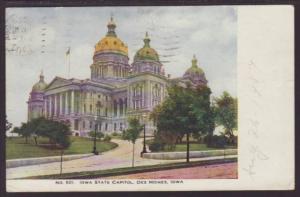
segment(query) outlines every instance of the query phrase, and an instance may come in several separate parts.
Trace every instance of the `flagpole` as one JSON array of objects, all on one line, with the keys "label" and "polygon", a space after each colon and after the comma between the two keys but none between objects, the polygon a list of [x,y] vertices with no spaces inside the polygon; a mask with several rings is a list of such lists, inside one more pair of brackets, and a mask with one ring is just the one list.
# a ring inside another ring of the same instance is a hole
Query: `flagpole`
[{"label": "flagpole", "polygon": [[66,64],[67,68],[67,77],[70,78],[70,47],[68,47],[68,51],[67,49],[65,56],[66,54],[66,62],[67,66]]},{"label": "flagpole", "polygon": [[[68,64],[68,78],[70,78],[70,56],[71,56],[70,51],[69,51],[69,55],[68,56],[69,57],[69,61],[68,62],[69,64]],[[70,50],[70,49],[69,49]]]}]

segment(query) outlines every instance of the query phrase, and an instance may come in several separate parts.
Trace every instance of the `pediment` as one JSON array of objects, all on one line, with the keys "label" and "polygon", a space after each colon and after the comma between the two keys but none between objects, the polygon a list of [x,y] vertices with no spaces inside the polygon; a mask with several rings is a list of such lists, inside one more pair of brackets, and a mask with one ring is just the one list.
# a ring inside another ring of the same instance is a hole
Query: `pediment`
[{"label": "pediment", "polygon": [[67,85],[71,84],[72,82],[66,79],[58,77],[55,77],[52,81],[47,87],[46,90],[48,90],[56,88]]}]

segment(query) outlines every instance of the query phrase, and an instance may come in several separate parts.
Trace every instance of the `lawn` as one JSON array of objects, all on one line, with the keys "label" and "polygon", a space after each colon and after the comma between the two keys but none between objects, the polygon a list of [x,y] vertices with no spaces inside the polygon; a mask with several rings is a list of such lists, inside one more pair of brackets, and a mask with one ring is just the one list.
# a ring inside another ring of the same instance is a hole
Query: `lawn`
[{"label": "lawn", "polygon": [[[191,143],[190,146],[190,151],[199,151],[214,150],[221,149],[221,150],[224,148],[219,148],[209,147],[208,148],[206,144],[195,143]],[[182,152],[186,151],[186,144],[176,144],[175,149],[173,150],[168,150],[166,145],[164,151],[167,152],[179,151],[177,152],[184,151]],[[225,149],[231,148],[235,148],[237,147],[230,146],[226,146]]]},{"label": "lawn", "polygon": [[[20,137],[11,137],[6,139],[6,159],[28,158],[33,157],[60,156],[60,151],[56,149],[47,148],[42,146],[42,144],[48,144],[48,139],[39,137],[37,142],[41,145],[35,145],[34,140],[31,138],[28,139],[28,144],[25,144],[25,139]],[[88,138],[78,137],[72,136],[71,139],[72,143],[70,147],[66,151],[65,149],[65,154],[80,154],[91,153],[93,145],[93,140]],[[97,150],[100,152],[108,151],[118,146],[116,143],[110,142],[97,141]]]}]

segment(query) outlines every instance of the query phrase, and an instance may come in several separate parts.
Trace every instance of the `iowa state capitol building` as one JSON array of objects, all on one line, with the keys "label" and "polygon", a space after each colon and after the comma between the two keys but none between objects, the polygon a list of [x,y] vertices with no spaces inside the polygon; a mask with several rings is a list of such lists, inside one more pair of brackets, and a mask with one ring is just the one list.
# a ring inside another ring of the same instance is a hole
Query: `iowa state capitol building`
[{"label": "iowa state capitol building", "polygon": [[[71,79],[56,77],[48,84],[44,81],[44,75],[41,73],[39,81],[33,86],[28,102],[28,121],[43,116],[49,119],[63,121],[69,124],[74,135],[86,136],[88,132],[96,128],[104,133],[113,132],[120,132],[128,127],[127,122],[129,116],[134,116],[140,119],[148,116],[155,106],[162,102],[167,95],[167,86],[171,83],[180,83],[185,81],[189,81],[193,84],[207,84],[204,72],[197,65],[197,61],[194,56],[191,67],[186,71],[182,77],[173,79],[165,76],[158,54],[150,45],[150,39],[146,33],[144,40],[144,46],[136,52],[133,62],[130,66],[128,55],[128,48],[126,44],[118,38],[115,31],[116,25],[112,17],[107,25],[108,29],[107,35],[95,45],[95,50],[93,58],[93,63],[90,67],[91,73],[91,78],[83,80],[71,78]],[[151,133],[154,131],[155,127],[152,121],[148,119],[145,123],[146,125],[146,132]]]}]

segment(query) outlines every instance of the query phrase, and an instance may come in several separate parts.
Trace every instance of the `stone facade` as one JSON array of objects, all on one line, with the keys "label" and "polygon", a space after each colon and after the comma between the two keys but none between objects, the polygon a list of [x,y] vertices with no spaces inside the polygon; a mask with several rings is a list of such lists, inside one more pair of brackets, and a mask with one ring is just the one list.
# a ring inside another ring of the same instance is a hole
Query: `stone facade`
[{"label": "stone facade", "polygon": [[203,71],[198,67],[195,56],[192,61],[192,67],[188,69],[182,78],[172,79],[166,77],[157,53],[154,49],[150,47],[150,39],[146,33],[144,41],[144,46],[137,52],[131,65],[129,64],[128,51],[127,45],[122,42],[117,36],[115,30],[116,26],[112,18],[107,25],[108,29],[107,35],[95,45],[95,50],[93,58],[93,64],[90,65],[91,75],[90,79],[81,80],[72,78],[68,79],[59,77],[55,77],[50,84],[45,84],[43,74],[40,75],[40,81],[33,86],[28,103],[28,120],[43,116],[47,118],[66,122],[70,125],[74,135],[86,136],[89,131],[97,129],[105,133],[114,132],[120,132],[128,127],[127,121],[129,116],[133,116],[139,118],[141,122],[146,124],[146,132],[150,134],[154,131],[155,125],[149,119],[149,115],[155,106],[161,103],[167,95],[167,87],[171,82],[186,81],[188,80],[194,84],[206,84],[207,82]]}]

